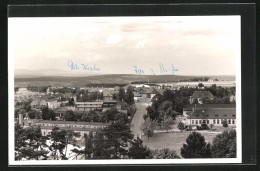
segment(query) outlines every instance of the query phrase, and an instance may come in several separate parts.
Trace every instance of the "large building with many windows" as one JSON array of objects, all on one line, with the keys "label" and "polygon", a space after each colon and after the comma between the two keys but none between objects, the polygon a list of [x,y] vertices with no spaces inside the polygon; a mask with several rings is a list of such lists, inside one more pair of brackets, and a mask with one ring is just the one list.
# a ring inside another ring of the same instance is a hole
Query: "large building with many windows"
[{"label": "large building with many windows", "polygon": [[229,125],[234,126],[236,125],[236,109],[234,105],[228,105],[230,104],[222,105],[224,104],[218,105],[219,104],[215,104],[207,106],[206,106],[194,109],[194,111],[192,111],[190,116],[187,117],[187,120],[186,125],[194,125],[199,126],[203,123],[208,124],[213,124],[217,126],[219,125],[221,126],[223,121],[226,120]]}]

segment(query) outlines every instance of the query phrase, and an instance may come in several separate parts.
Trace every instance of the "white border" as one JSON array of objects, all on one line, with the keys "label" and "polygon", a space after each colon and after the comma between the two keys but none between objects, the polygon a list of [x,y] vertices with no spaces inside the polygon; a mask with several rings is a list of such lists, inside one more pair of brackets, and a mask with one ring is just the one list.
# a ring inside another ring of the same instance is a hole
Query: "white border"
[{"label": "white border", "polygon": [[[9,31],[8,34],[8,96],[8,140],[9,146],[8,150],[9,154],[9,165],[76,165],[107,165],[130,164],[135,164],[139,165],[146,164],[193,164],[232,163],[242,163],[242,139],[241,110],[242,106],[241,105],[241,16],[239,16],[240,24],[239,33],[240,31],[239,39],[237,42],[237,47],[240,47],[236,54],[236,114],[237,144],[237,158],[211,159],[131,159],[109,160],[72,160],[74,161],[69,160],[63,161],[65,160],[56,160],[22,161],[15,161],[14,158],[14,113],[14,56],[13,51],[14,53],[14,48],[10,42],[10,40],[14,40]],[[237,14],[233,16],[238,16]],[[10,27],[7,28],[10,30]]]}]

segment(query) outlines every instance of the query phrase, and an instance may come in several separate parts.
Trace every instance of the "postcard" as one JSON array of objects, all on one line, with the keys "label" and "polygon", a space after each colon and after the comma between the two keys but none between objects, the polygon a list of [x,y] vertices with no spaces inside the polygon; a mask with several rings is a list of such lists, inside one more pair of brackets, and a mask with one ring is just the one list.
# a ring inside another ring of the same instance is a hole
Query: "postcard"
[{"label": "postcard", "polygon": [[140,164],[226,163],[242,163],[241,122],[241,25],[240,16],[236,15],[228,16],[171,16],[73,17],[8,17],[8,53],[9,107],[9,165],[43,165]]}]

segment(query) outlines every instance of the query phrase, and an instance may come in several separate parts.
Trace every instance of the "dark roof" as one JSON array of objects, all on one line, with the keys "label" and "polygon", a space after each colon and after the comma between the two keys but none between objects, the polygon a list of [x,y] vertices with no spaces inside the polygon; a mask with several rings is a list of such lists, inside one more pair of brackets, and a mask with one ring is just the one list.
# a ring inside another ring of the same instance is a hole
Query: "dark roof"
[{"label": "dark roof", "polygon": [[[96,131],[100,128],[86,128],[72,127],[59,127],[60,129],[65,130],[81,131]],[[41,129],[45,129],[50,130],[54,128],[53,126],[40,126]]]},{"label": "dark roof", "polygon": [[195,91],[191,97],[192,98],[214,98],[214,96],[210,93],[212,92],[206,91]]},{"label": "dark roof", "polygon": [[189,117],[189,119],[235,119],[236,117],[236,108],[207,108],[205,109],[196,109]]},{"label": "dark roof", "polygon": [[67,121],[57,121],[45,120],[41,120],[35,123],[38,124],[44,123],[49,124],[64,124],[79,125],[88,125],[103,126],[108,125],[108,123],[96,122],[90,122],[92,123],[87,122],[83,122]]},{"label": "dark roof", "polygon": [[[203,108],[236,108],[236,104],[196,104],[196,109]],[[192,105],[188,105],[183,108],[184,111],[191,111],[195,106],[195,104],[190,104]]]}]

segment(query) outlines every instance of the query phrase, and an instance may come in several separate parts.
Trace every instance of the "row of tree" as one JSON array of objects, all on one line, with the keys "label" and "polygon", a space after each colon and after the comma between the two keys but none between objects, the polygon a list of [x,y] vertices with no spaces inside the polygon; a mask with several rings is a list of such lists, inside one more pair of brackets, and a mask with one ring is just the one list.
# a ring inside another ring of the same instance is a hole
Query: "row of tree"
[{"label": "row of tree", "polygon": [[48,88],[48,86],[34,86],[28,85],[27,88],[27,90],[35,92],[47,93],[46,92]]},{"label": "row of tree", "polygon": [[115,93],[112,95],[114,100],[120,101],[124,101],[128,104],[130,105],[134,104],[134,98],[133,87],[129,86],[127,89],[126,93],[125,91],[126,90],[122,87],[121,86],[118,93]]}]

